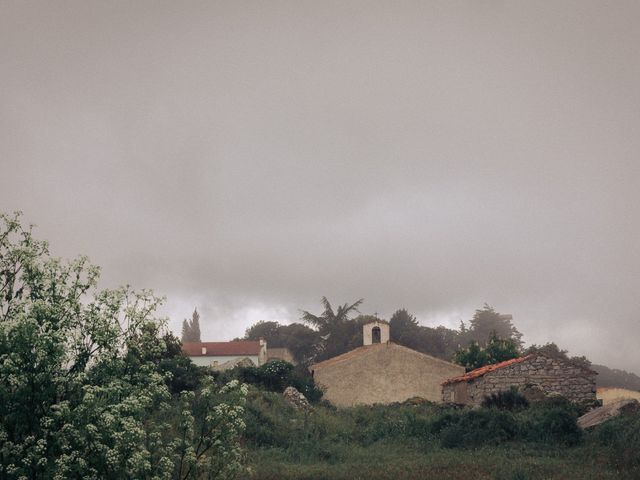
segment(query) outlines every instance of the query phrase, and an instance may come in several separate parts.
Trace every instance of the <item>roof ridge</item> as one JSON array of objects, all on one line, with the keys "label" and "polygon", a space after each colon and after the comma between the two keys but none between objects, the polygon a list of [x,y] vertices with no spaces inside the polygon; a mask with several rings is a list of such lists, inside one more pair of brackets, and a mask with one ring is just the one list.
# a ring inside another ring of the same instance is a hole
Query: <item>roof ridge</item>
[{"label": "roof ridge", "polygon": [[353,357],[354,356],[367,350],[373,350],[380,346],[390,346],[398,347],[413,353],[447,365],[456,365],[451,362],[444,360],[397,343],[395,342],[390,341],[368,345],[363,345],[344,353],[309,366],[312,370],[318,367],[322,367],[343,361]]},{"label": "roof ridge", "polygon": [[351,357],[356,353],[366,350],[372,350],[377,347],[392,344],[392,342],[388,341],[390,342],[372,344],[370,345],[362,345],[353,349],[338,355],[322,361],[311,365],[310,368],[314,369],[320,366],[324,366],[330,364],[337,363],[341,361]]}]

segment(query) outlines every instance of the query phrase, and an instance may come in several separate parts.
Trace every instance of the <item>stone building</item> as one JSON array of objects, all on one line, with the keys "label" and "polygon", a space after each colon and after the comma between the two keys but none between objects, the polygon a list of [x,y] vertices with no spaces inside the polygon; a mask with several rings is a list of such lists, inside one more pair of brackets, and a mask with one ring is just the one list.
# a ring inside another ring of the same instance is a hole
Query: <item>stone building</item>
[{"label": "stone building", "polygon": [[436,402],[441,402],[441,384],[445,379],[464,373],[464,368],[394,343],[389,341],[389,323],[381,321],[376,321],[363,325],[363,346],[346,353],[313,365],[310,368],[315,380],[325,391],[324,398],[338,406],[352,406],[358,404],[367,404],[400,402],[413,397],[420,397]]},{"label": "stone building", "polygon": [[597,373],[592,370],[562,359],[548,356],[540,353],[536,353],[474,370],[460,376],[446,380],[442,384],[442,400],[447,403],[452,403],[466,405],[480,405],[486,396],[515,387],[522,391],[540,391],[547,395],[552,394],[558,394],[574,402],[596,402],[596,386],[595,377]]},{"label": "stone building", "polygon": [[263,364],[267,361],[267,342],[262,339],[258,341],[205,342],[184,342],[182,348],[184,353],[198,366],[207,366],[219,370],[231,368],[240,362],[248,360],[255,365],[259,366]]}]

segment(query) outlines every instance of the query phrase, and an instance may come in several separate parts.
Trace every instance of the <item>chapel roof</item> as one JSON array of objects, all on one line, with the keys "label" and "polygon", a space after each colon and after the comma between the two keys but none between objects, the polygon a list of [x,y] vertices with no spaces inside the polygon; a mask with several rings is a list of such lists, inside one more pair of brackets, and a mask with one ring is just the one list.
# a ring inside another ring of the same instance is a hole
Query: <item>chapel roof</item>
[{"label": "chapel roof", "polygon": [[440,362],[444,364],[453,365],[451,363],[436,357],[418,351],[390,341],[388,342],[380,343],[376,343],[359,347],[342,354],[314,364],[309,367],[310,370],[314,370],[338,363],[361,355],[365,353],[376,349],[387,348],[403,349],[421,357],[425,357],[433,361]]}]

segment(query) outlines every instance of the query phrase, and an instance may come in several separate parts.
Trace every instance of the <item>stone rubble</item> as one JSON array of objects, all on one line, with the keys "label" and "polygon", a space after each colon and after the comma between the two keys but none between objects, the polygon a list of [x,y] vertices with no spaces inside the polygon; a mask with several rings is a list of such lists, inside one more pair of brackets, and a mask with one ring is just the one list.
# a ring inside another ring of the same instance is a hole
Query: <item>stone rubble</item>
[{"label": "stone rubble", "polygon": [[635,399],[622,399],[603,406],[596,408],[588,412],[584,415],[578,418],[578,425],[584,429],[598,425],[613,417],[620,415],[625,415],[640,412],[640,402]]},{"label": "stone rubble", "polygon": [[283,395],[285,402],[289,404],[298,410],[305,411],[312,411],[313,409],[304,395],[294,387],[290,386],[284,390]]}]

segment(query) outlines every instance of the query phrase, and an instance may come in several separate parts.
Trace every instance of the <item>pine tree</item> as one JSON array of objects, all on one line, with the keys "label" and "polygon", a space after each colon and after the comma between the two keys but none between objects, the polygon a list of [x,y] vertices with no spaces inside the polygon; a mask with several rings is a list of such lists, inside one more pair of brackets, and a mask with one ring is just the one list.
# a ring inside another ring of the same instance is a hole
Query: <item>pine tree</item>
[{"label": "pine tree", "polygon": [[499,313],[492,307],[485,303],[482,309],[477,309],[466,332],[466,338],[463,340],[474,340],[484,347],[489,343],[494,334],[500,338],[513,340],[520,349],[523,346],[522,335],[513,324],[511,315],[504,315]]},{"label": "pine tree", "polygon": [[192,315],[191,326],[191,331],[193,339],[192,341],[197,342],[201,342],[201,334],[199,322],[200,316],[196,309],[194,309],[194,311]]},{"label": "pine tree", "polygon": [[190,340],[190,331],[189,324],[188,320],[184,319],[182,325],[182,333],[181,338],[182,342],[189,342]]},{"label": "pine tree", "polygon": [[201,335],[199,322],[200,316],[195,308],[190,321],[184,318],[182,326],[182,342],[201,342]]}]

